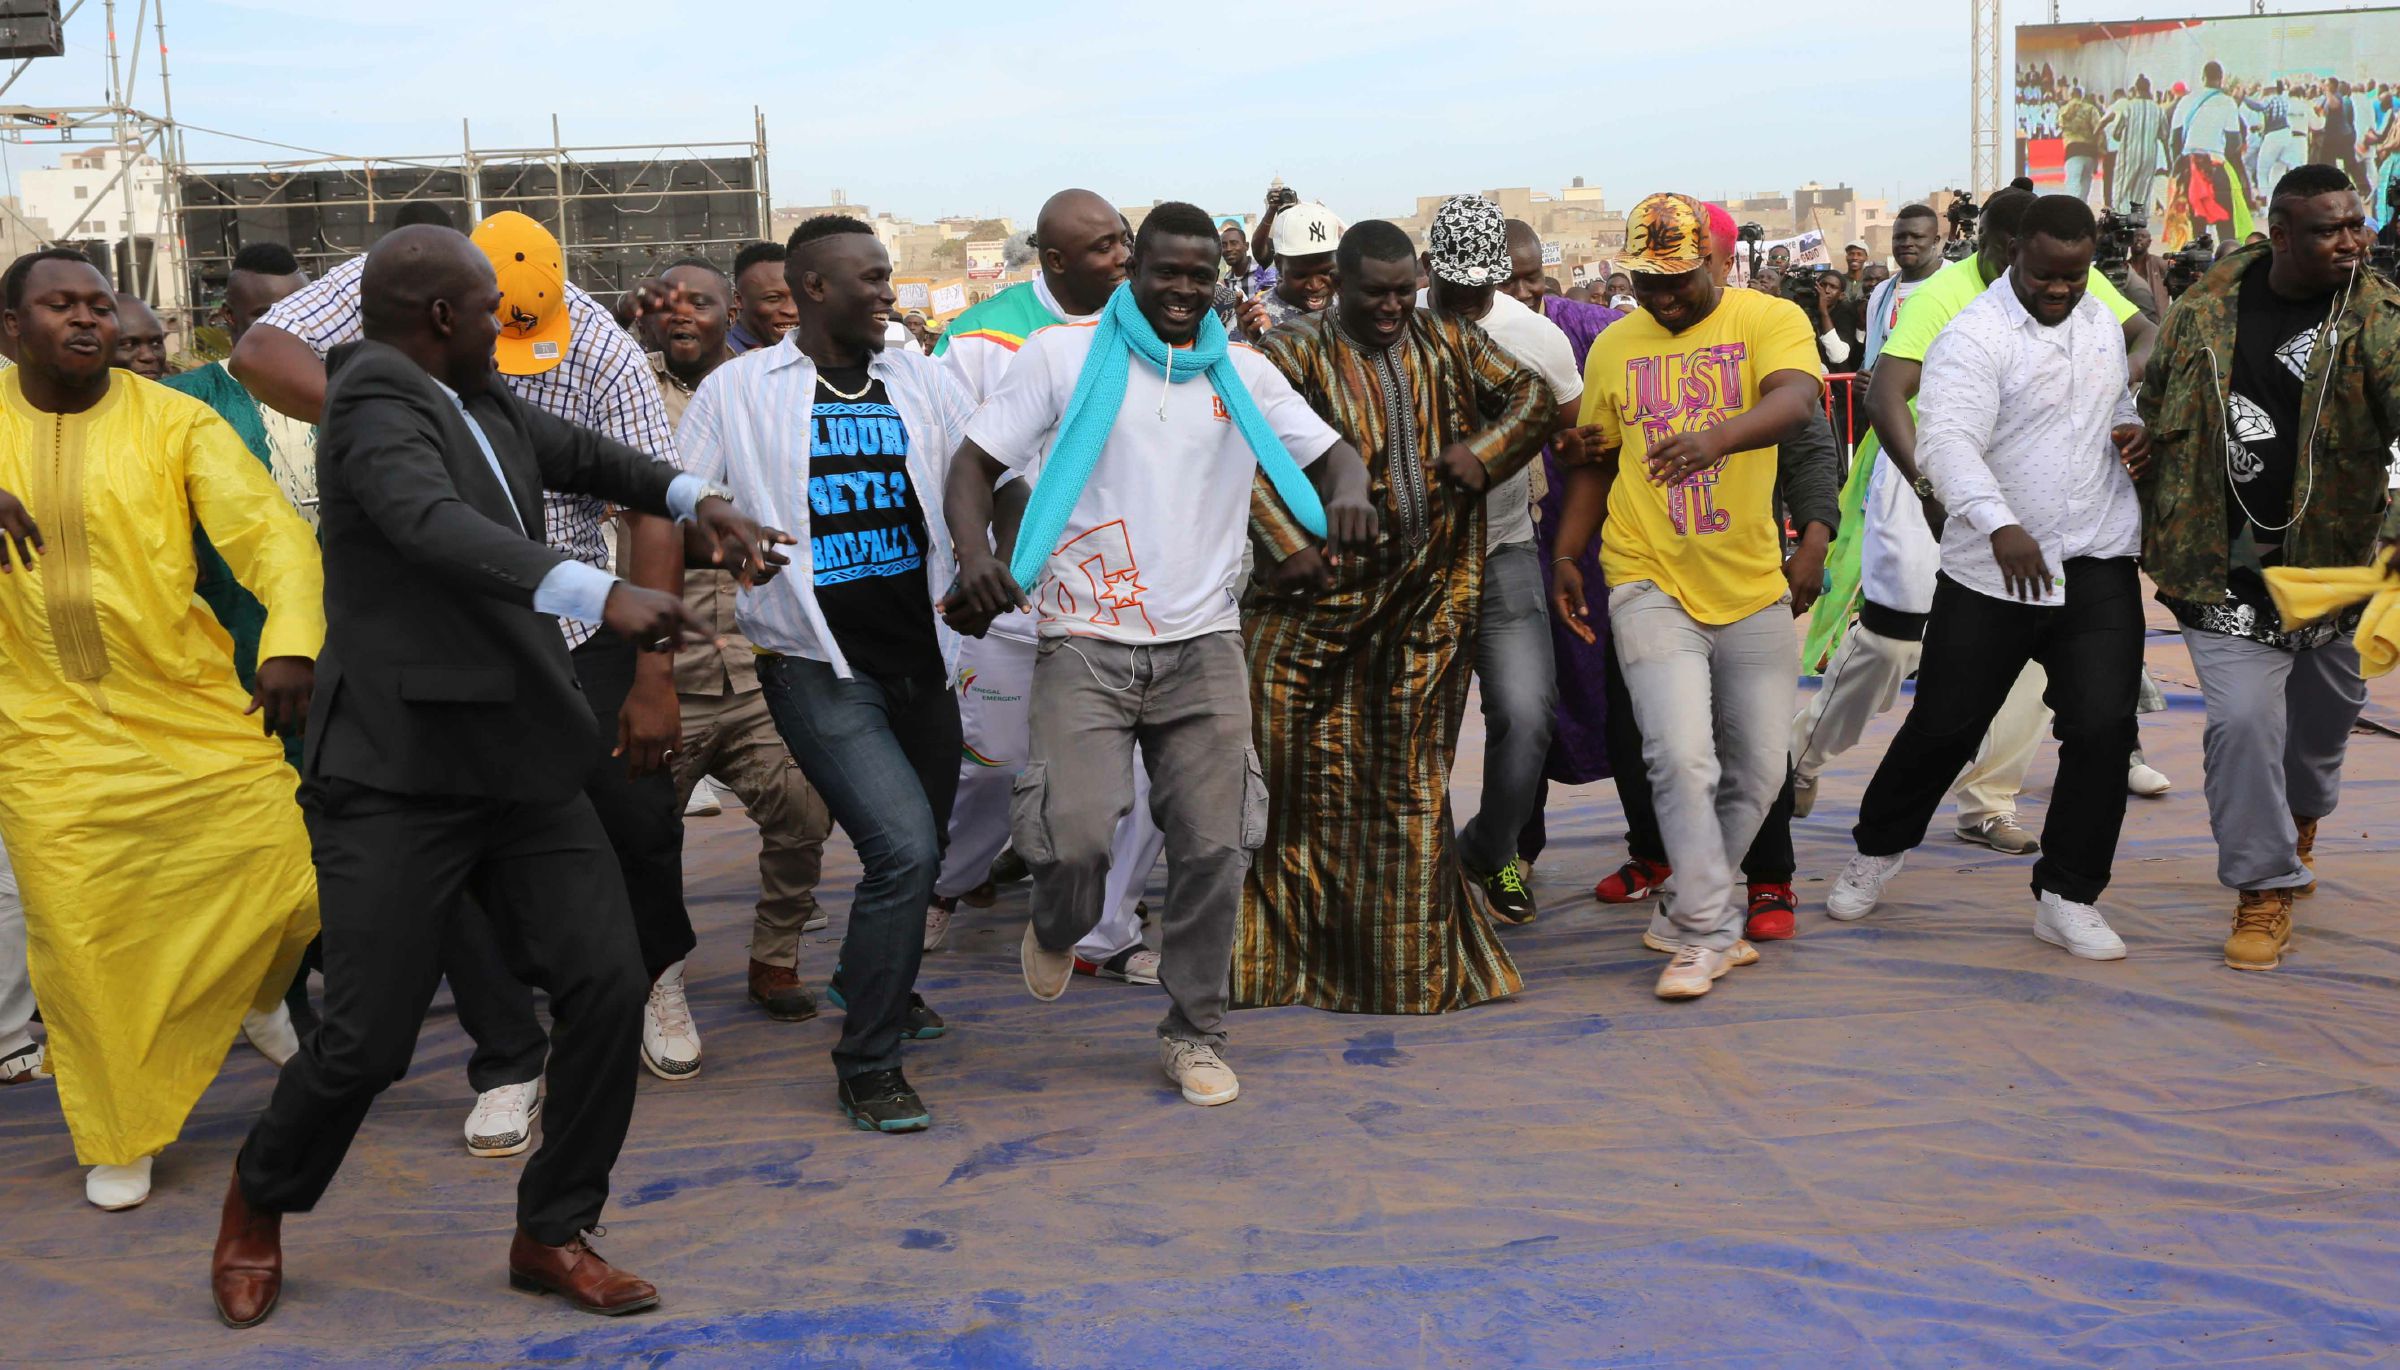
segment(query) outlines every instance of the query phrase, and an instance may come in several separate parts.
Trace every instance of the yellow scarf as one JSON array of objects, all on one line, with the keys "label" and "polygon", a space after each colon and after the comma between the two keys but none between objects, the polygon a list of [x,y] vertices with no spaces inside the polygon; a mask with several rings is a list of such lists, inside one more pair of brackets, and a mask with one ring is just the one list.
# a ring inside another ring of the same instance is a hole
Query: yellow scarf
[{"label": "yellow scarf", "polygon": [[2317,568],[2270,567],[2263,576],[2287,632],[2363,602],[2366,607],[2354,639],[2364,677],[2375,678],[2390,672],[2400,661],[2400,565],[2389,555],[2380,566]]}]

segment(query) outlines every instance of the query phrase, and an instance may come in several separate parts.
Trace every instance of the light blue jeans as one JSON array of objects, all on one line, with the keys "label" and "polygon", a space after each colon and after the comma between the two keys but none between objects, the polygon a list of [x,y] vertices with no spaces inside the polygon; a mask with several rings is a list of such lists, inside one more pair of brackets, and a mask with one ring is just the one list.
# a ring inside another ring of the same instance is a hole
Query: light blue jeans
[{"label": "light blue jeans", "polygon": [[1477,878],[1493,874],[1517,857],[1518,838],[1541,801],[1546,760],[1553,737],[1558,694],[1550,623],[1536,543],[1523,541],[1491,549],[1485,561],[1475,662],[1486,734],[1480,811],[1460,830],[1460,862]]}]

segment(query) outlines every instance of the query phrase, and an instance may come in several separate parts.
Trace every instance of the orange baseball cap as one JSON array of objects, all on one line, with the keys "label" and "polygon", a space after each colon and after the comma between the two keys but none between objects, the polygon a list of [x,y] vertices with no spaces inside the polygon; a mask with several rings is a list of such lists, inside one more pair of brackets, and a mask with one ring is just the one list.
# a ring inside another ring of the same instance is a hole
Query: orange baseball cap
[{"label": "orange baseball cap", "polygon": [[571,322],[566,300],[562,251],[556,237],[530,217],[513,210],[486,217],[470,237],[491,262],[503,298],[497,312],[501,327],[495,350],[498,368],[506,376],[531,376],[545,373],[563,364],[571,337]]},{"label": "orange baseball cap", "polygon": [[1620,269],[1639,274],[1679,275],[1700,269],[1705,263],[1710,245],[1707,216],[1698,202],[1686,195],[1658,192],[1641,200],[1628,217],[1627,252],[1617,263]]}]

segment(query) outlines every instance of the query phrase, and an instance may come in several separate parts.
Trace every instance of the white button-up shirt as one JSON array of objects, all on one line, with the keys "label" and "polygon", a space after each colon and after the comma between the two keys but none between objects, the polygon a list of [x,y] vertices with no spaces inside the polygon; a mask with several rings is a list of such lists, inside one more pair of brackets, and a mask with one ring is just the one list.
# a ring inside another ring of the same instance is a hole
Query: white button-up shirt
[{"label": "white button-up shirt", "polygon": [[[743,635],[760,650],[827,662],[843,680],[852,678],[851,668],[824,619],[816,596],[809,500],[817,371],[813,361],[798,349],[798,329],[776,344],[744,353],[713,370],[689,401],[677,434],[686,473],[731,489],[736,505],[763,524],[791,532],[798,545],[787,550],[792,566],[763,586],[738,591],[735,617]],[[926,522],[927,615],[934,618],[946,669],[955,675],[958,640],[940,623],[936,605],[956,576],[941,499],[951,459],[963,441],[975,402],[944,364],[911,348],[888,347],[872,355],[867,372],[882,383],[909,436],[906,466]]]},{"label": "white button-up shirt", "polygon": [[[2139,422],[2131,395],[2122,329],[2099,298],[2087,293],[2060,326],[2044,327],[2020,303],[2007,272],[1953,320],[1928,349],[1920,382],[1917,460],[1949,514],[1941,546],[1941,568],[1954,582],[1995,598],[2011,599],[1989,546],[1990,534],[2014,523],[2033,537],[2054,577],[2069,559],[2137,556],[2141,529],[2138,500],[2110,437],[2113,426]],[[2062,604],[2064,582],[2033,603]]]}]

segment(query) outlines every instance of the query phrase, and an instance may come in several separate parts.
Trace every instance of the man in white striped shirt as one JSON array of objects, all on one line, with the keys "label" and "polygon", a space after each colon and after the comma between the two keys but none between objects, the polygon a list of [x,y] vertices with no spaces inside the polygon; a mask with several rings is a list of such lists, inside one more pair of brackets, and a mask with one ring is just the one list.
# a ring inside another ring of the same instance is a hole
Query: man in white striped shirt
[{"label": "man in white striped shirt", "polygon": [[[682,963],[695,941],[682,893],[680,814],[666,760],[680,733],[670,653],[644,653],[593,623],[562,617],[559,623],[599,725],[602,745],[586,784],[623,871],[653,992],[644,1020],[643,1063],[663,1080],[689,1080],[700,1068],[700,1042],[684,999]],[[507,293],[499,351],[501,378],[522,400],[549,413],[672,463],[675,441],[644,352],[604,306],[564,279],[557,239],[522,214],[503,213],[475,230]],[[531,992],[512,977],[484,919],[467,914],[443,959],[462,1022],[476,1043],[468,1074],[480,1097],[465,1130],[472,1155],[511,1156],[529,1147],[546,1039],[534,1015]],[[276,304],[247,331],[229,362],[235,377],[267,406],[306,422],[317,422],[325,394],[325,353],[363,335],[361,256]],[[545,494],[546,540],[552,547],[600,570],[612,570],[601,502],[582,496]],[[624,578],[643,587],[681,594],[682,538],[667,521],[631,515]],[[402,210],[401,223],[447,221],[439,207],[415,204]]]},{"label": "man in white striped shirt", "polygon": [[2148,463],[2148,438],[2133,407],[2120,329],[2106,306],[2085,291],[2097,234],[2092,211],[2074,196],[2040,198],[2023,216],[2011,269],[1955,318],[1927,352],[1919,398],[1918,461],[1949,514],[1913,708],[1866,791],[1855,833],[1858,851],[1827,898],[1828,914],[1849,921],[1871,911],[1986,731],[2028,660],[2044,665],[2060,748],[2059,773],[2032,876],[2036,937],[2087,959],[2122,959],[2125,947],[2094,906],[2107,885],[2127,801],[2123,758],[2134,749],[2144,627],[2138,568],[2140,511],[2130,477]]}]

